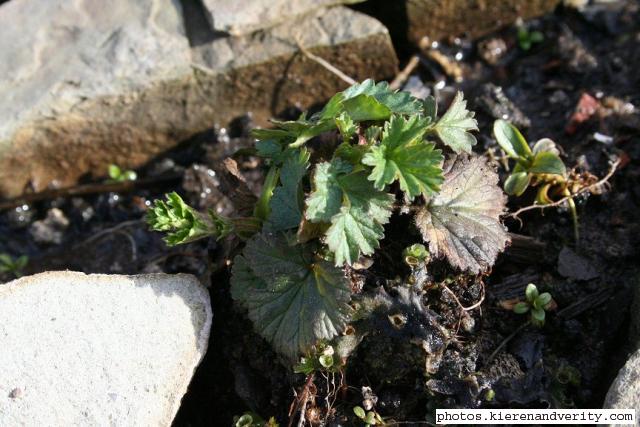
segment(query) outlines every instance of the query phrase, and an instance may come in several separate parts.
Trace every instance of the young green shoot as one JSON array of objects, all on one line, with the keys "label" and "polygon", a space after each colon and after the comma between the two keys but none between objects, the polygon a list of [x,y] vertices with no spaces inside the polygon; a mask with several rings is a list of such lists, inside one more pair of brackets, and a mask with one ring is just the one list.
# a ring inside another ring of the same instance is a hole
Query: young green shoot
[{"label": "young green shoot", "polygon": [[22,277],[22,270],[25,268],[29,261],[28,257],[24,255],[14,258],[9,255],[5,253],[0,253],[0,273],[6,273],[12,275],[17,278]]},{"label": "young green shoot", "polygon": [[518,314],[523,314],[530,313],[530,321],[532,325],[539,327],[544,326],[546,315],[546,311],[552,306],[552,298],[551,294],[547,292],[540,294],[535,284],[529,283],[525,290],[525,301],[519,302],[513,306],[513,311]]},{"label": "young green shoot", "polygon": [[114,164],[110,164],[108,168],[108,174],[109,178],[108,182],[117,182],[134,181],[137,179],[137,175],[135,171],[131,170],[124,170],[118,166]]}]

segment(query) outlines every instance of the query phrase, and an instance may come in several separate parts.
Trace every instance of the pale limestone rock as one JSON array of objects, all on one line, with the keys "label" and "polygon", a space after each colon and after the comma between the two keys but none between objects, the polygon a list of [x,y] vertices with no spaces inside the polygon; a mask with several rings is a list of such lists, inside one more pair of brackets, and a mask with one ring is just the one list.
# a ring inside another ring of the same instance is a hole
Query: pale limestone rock
[{"label": "pale limestone rock", "polygon": [[23,278],[0,286],[0,426],[108,426],[170,426],[194,372],[206,351],[212,320],[211,306],[207,290],[192,276],[159,274],[135,276],[88,275],[72,272],[49,272]]}]

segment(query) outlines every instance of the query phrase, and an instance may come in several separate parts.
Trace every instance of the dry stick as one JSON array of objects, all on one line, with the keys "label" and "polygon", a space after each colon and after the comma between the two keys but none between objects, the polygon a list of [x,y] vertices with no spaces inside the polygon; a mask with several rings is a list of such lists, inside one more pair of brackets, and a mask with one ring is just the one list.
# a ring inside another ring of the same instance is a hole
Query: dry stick
[{"label": "dry stick", "polygon": [[28,194],[12,199],[0,201],[0,211],[13,208],[25,204],[61,197],[69,197],[103,193],[110,192],[128,192],[138,188],[151,187],[163,183],[168,183],[180,180],[183,174],[172,174],[161,177],[132,181],[101,183],[95,183],[45,191],[41,192]]},{"label": "dry stick", "polygon": [[404,83],[408,79],[411,74],[420,63],[420,59],[418,55],[411,56],[411,58],[404,68],[404,69],[400,71],[389,85],[392,90],[398,90]]},{"label": "dry stick", "polygon": [[302,44],[298,38],[296,38],[296,42],[301,52],[310,59],[316,62],[348,84],[352,85],[357,82],[352,78],[322,58],[309,52]]},{"label": "dry stick", "polygon": [[308,375],[303,389],[300,396],[295,399],[290,409],[289,416],[289,420],[288,427],[292,427],[295,413],[297,412],[298,408],[300,408],[300,414],[298,426],[303,425],[305,418],[305,412],[308,399],[310,391],[309,390],[314,379],[315,375],[313,373]]},{"label": "dry stick", "polygon": [[440,287],[441,286],[451,294],[459,306],[463,311],[470,311],[480,306],[484,300],[485,298],[485,293],[484,286],[483,284],[482,291],[482,295],[479,301],[474,304],[473,305],[468,307],[464,307],[453,291],[452,291],[444,284],[440,284]]},{"label": "dry stick", "polygon": [[550,207],[555,207],[559,206],[563,203],[581,194],[592,191],[593,189],[598,187],[608,182],[608,180],[612,177],[620,163],[619,159],[612,164],[610,169],[608,173],[602,179],[597,182],[593,184],[583,188],[577,192],[571,195],[565,197],[555,202],[549,204],[541,205],[531,205],[520,209],[513,213],[506,215],[507,217],[511,217],[519,219],[518,216],[522,213],[530,210],[539,209],[544,209]]}]

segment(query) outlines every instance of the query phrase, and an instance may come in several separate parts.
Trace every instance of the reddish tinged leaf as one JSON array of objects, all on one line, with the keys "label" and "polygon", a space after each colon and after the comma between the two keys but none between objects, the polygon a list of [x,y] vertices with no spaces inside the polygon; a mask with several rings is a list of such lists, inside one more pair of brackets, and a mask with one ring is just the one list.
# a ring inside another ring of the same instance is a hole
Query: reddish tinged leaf
[{"label": "reddish tinged leaf", "polygon": [[506,196],[498,185],[498,175],[486,162],[483,157],[458,156],[449,160],[445,166],[444,182],[439,193],[434,197],[417,213],[415,221],[425,241],[429,243],[429,250],[436,257],[446,257],[452,266],[476,274],[488,270],[494,263],[498,254],[503,251],[509,239],[508,235],[499,219],[505,208]]}]

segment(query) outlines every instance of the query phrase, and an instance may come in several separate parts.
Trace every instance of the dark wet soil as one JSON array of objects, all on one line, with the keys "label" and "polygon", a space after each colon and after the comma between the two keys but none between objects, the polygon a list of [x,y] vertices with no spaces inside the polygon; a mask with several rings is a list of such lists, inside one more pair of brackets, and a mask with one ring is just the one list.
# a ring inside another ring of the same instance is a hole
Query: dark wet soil
[{"label": "dark wet soil", "polygon": [[[575,242],[570,216],[562,208],[525,212],[520,220],[506,220],[511,232],[519,235],[488,276],[480,278],[451,277],[445,265],[430,266],[430,281],[447,284],[447,289],[436,285],[417,301],[394,291],[382,277],[406,280],[411,271],[388,256],[412,241],[401,218],[388,228],[376,269],[366,274],[351,272],[365,290],[376,293],[411,322],[403,335],[382,326],[365,338],[351,358],[344,373],[314,378],[314,396],[304,416],[309,420],[328,420],[331,425],[353,425],[353,407],[368,399],[385,420],[431,422],[435,408],[451,407],[600,408],[608,386],[631,349],[627,340],[632,292],[640,277],[638,207],[640,203],[640,63],[640,6],[636,0],[592,7],[579,11],[560,8],[555,14],[525,23],[529,29],[542,31],[545,40],[525,52],[518,45],[516,28],[509,28],[474,42],[456,38],[434,47],[450,61],[445,67],[425,53],[405,87],[419,94],[435,94],[445,107],[458,88],[464,91],[480,122],[478,153],[496,149],[489,130],[494,118],[506,118],[518,124],[531,142],[547,136],[561,145],[565,162],[602,178],[615,156],[623,161],[602,195],[591,196],[579,202],[580,240]],[[31,258],[23,274],[56,269],[106,273],[188,272],[196,275],[209,286],[215,315],[209,350],[196,374],[176,420],[178,426],[231,425],[233,416],[251,410],[286,424],[291,403],[307,381],[256,335],[243,312],[234,307],[229,294],[227,261],[238,248],[236,242],[199,242],[167,249],[159,235],[148,231],[142,218],[151,201],[170,191],[178,191],[193,205],[203,209],[212,207],[225,215],[238,208],[239,201],[226,199],[220,187],[220,159],[251,146],[249,115],[224,128],[215,128],[186,142],[137,172],[152,184],[132,191],[43,200],[3,211],[0,215],[0,253]],[[523,327],[525,318],[503,308],[506,302],[521,297],[527,282],[552,293],[557,306],[543,328]],[[431,370],[425,364],[425,352],[413,343],[434,322],[452,332]],[[256,157],[238,155],[237,162],[251,189],[257,192],[262,168]],[[484,288],[487,294],[480,310],[462,311],[452,294],[466,307],[481,299]],[[531,204],[534,195],[510,200],[510,211]],[[575,116],[575,112],[590,102],[594,112]],[[0,282],[10,280],[12,275],[0,272]],[[327,411],[326,395],[331,396],[331,411]]]}]

